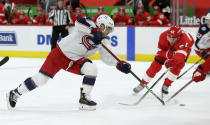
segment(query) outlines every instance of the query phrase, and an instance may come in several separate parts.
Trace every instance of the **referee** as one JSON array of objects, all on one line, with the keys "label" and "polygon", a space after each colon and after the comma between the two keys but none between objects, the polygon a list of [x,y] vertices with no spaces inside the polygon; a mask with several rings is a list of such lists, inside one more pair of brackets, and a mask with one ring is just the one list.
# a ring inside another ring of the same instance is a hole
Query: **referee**
[{"label": "referee", "polygon": [[68,30],[70,23],[72,23],[70,15],[67,9],[64,8],[64,1],[62,0],[58,0],[57,5],[57,7],[50,12],[49,17],[49,18],[53,23],[51,44],[51,50],[56,47],[57,41],[59,37],[59,35],[60,33],[62,38],[63,38],[68,35]]}]

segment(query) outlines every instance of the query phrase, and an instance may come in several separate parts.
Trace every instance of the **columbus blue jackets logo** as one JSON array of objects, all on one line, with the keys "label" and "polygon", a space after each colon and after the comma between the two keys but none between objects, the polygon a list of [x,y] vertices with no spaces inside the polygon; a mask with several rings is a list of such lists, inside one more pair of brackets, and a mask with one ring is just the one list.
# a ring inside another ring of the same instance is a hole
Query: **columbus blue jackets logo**
[{"label": "columbus blue jackets logo", "polygon": [[17,38],[16,33],[11,31],[11,32],[6,31],[4,32],[0,32],[0,45],[17,45]]}]

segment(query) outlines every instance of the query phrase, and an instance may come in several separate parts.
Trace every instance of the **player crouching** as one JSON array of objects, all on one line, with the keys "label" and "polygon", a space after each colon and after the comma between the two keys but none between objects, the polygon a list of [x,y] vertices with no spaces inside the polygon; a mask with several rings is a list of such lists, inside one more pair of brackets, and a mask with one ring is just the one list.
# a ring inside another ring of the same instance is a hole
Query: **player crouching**
[{"label": "player crouching", "polygon": [[[169,30],[165,31],[160,35],[158,45],[158,49],[159,49],[156,55],[154,60],[147,71],[142,81],[146,84],[148,84],[155,76],[161,69],[164,64],[166,68],[172,68],[169,72],[167,78],[166,78],[162,87],[162,95],[164,94],[168,94],[168,89],[170,85],[174,82],[184,66],[186,61],[190,54],[192,45],[194,44],[194,41],[192,37],[189,33],[184,32],[179,26],[171,26]],[[140,84],[132,90],[136,93],[137,93],[141,91],[144,87]]]},{"label": "player crouching", "polygon": [[31,91],[41,86],[46,84],[49,79],[54,77],[59,70],[63,69],[69,72],[80,75],[84,75],[82,83],[81,91],[79,100],[80,106],[79,108],[83,110],[95,110],[97,103],[92,100],[90,96],[91,92],[96,80],[97,74],[97,67],[92,62],[92,61],[86,58],[92,55],[98,51],[100,54],[102,61],[107,64],[115,66],[121,71],[125,73],[129,73],[131,68],[130,64],[123,61],[118,62],[101,46],[101,42],[106,45],[111,45],[111,42],[104,38],[114,30],[114,22],[108,15],[102,15],[97,18],[96,23],[89,18],[79,18],[75,23],[75,30],[69,35],[62,39],[59,43],[56,48],[51,51],[41,68],[39,72],[33,76],[28,78],[21,84],[15,89],[10,91],[7,95],[7,99],[9,108],[14,108],[18,99],[21,95]]}]

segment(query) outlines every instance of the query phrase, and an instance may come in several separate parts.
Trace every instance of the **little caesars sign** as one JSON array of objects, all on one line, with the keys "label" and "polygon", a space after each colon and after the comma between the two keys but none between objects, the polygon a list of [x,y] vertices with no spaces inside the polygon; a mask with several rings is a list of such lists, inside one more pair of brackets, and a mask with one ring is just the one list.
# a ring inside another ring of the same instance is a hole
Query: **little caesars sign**
[{"label": "little caesars sign", "polygon": [[205,16],[202,16],[200,20],[200,18],[196,18],[196,16],[190,17],[186,16],[185,18],[182,16],[180,16],[180,25],[199,25],[205,23]]}]

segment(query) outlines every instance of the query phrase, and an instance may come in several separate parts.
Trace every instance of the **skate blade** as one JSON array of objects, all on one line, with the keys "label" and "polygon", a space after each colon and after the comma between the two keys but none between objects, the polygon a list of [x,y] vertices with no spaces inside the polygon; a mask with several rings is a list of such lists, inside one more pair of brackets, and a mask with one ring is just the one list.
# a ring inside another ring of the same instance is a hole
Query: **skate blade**
[{"label": "skate blade", "polygon": [[89,106],[84,104],[80,104],[79,107],[80,111],[81,110],[93,111],[96,110],[96,106]]}]

